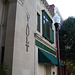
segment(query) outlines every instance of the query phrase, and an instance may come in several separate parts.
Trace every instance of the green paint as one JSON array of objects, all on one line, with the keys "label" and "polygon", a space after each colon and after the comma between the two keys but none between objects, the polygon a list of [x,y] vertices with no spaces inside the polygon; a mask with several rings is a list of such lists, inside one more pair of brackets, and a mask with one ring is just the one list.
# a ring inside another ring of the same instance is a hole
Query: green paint
[{"label": "green paint", "polygon": [[40,16],[37,12],[37,18],[38,16],[37,20],[38,18],[37,22],[38,20],[38,29],[37,29],[40,33]]},{"label": "green paint", "polygon": [[41,48],[55,55],[56,55],[56,52],[51,49],[43,44],[37,40],[35,40],[35,45],[36,45]]},{"label": "green paint", "polygon": [[54,31],[52,29],[52,45],[54,42]]},{"label": "green paint", "polygon": [[38,50],[38,62],[41,63],[52,63],[56,65],[58,65],[58,62],[56,57],[43,50],[39,49]]}]

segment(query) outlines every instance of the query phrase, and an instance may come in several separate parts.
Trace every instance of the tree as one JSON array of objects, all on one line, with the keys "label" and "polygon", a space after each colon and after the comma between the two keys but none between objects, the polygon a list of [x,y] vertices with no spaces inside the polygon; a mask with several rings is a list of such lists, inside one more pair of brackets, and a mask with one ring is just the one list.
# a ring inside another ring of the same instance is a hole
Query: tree
[{"label": "tree", "polygon": [[74,62],[75,62],[75,18],[71,17],[67,18],[69,19],[63,21],[60,31],[59,36],[60,34],[59,42],[60,40],[60,49],[61,59],[65,60],[66,59],[70,60]]},{"label": "tree", "polygon": [[72,75],[70,74],[75,75],[75,63],[74,63],[70,61],[68,61],[67,65],[67,69],[68,75]]},{"label": "tree", "polygon": [[67,60],[66,66],[67,64],[67,69],[68,73],[67,71],[68,75],[74,74],[72,75],[75,75],[75,18],[71,17],[69,17],[69,18],[63,21],[60,31],[59,35],[60,35],[59,39],[60,45],[60,56],[62,60],[66,61]]}]

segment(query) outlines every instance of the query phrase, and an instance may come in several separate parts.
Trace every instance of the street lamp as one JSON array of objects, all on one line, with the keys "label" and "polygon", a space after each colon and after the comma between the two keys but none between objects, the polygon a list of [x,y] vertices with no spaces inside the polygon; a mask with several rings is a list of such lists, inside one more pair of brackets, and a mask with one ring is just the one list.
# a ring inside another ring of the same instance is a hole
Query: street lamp
[{"label": "street lamp", "polygon": [[60,17],[56,12],[53,18],[54,23],[56,30],[56,42],[57,48],[57,52],[58,64],[58,75],[60,75],[60,55],[59,42],[59,27],[60,21]]}]

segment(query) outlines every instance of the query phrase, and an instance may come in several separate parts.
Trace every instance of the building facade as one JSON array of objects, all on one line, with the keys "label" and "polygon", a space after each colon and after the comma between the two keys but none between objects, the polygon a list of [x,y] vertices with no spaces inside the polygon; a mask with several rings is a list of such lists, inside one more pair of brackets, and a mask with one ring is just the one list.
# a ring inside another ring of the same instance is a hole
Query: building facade
[{"label": "building facade", "polygon": [[54,14],[53,13],[53,12],[48,4],[46,0],[4,0],[0,0],[0,56],[0,64],[6,63],[4,64],[8,65],[8,67],[7,71],[8,75],[57,75],[57,67],[56,67],[58,64],[56,56],[56,49],[57,51],[55,40],[56,42],[55,35],[55,28],[53,24],[52,18]]}]

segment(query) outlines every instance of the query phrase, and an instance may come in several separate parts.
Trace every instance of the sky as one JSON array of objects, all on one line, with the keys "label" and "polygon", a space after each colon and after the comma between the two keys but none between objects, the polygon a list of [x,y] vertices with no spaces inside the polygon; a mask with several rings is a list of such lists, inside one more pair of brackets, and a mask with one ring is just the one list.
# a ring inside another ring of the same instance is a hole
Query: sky
[{"label": "sky", "polygon": [[58,9],[63,19],[64,20],[71,16],[75,17],[75,0],[47,0],[47,1],[49,5],[54,4]]}]

